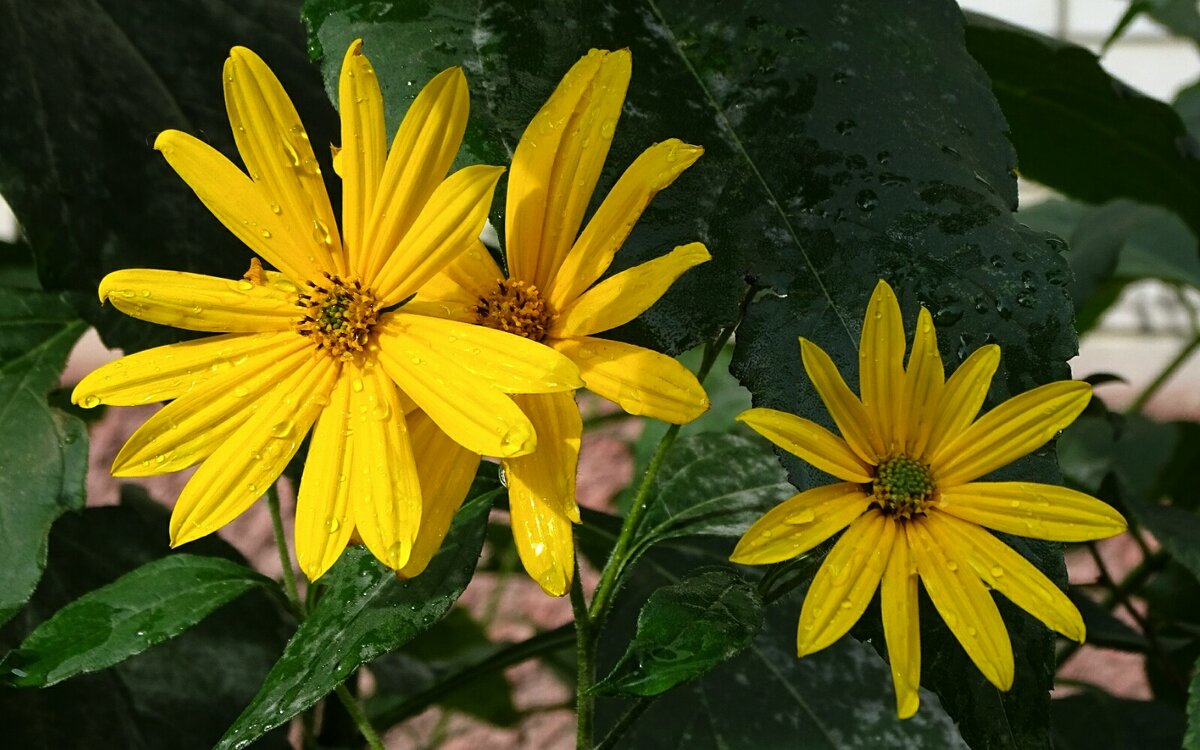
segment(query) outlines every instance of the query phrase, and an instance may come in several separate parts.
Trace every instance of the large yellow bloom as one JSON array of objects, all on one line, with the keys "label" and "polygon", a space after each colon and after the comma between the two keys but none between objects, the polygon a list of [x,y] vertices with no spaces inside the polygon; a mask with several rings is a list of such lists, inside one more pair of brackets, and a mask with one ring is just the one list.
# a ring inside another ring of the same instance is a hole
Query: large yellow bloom
[{"label": "large yellow bloom", "polygon": [[922,307],[906,370],[904,360],[906,344],[899,306],[891,287],[880,280],[867,309],[860,341],[860,401],[845,384],[828,355],[808,340],[800,339],[804,367],[842,434],[841,438],[807,419],[765,408],[749,409],[738,418],[772,442],[844,482],[802,492],[768,512],[745,533],[730,559],[743,564],[770,564],[803,554],[848,526],[813,579],[800,616],[797,645],[800,657],[832,645],[857,621],[880,586],[883,624],[900,717],[907,718],[917,710],[920,663],[917,593],[918,577],[946,624],[987,679],[1002,690],[1011,687],[1015,663],[1007,633],[988,588],[996,590],[1059,633],[1082,642],[1085,624],[1071,601],[1034,566],[982,527],[1031,538],[1074,542],[1109,537],[1125,530],[1125,521],[1114,509],[1084,494],[1056,486],[1019,482],[976,482],[985,475],[1039,448],[1075,419],[1091,398],[1088,383],[1056,381],[1010,399],[976,420],[1001,354],[997,345],[980,347],[946,381],[930,314]]},{"label": "large yellow bloom", "polygon": [[[670,357],[647,349],[594,336],[631,321],[657,301],[680,274],[711,257],[701,243],[691,243],[598,283],[649,201],[701,156],[703,149],[672,139],[650,147],[633,161],[581,231],[583,219],[610,146],[631,74],[630,52],[593,50],[572,67],[523,134],[514,154],[507,194],[506,228],[507,276],[481,246],[463,256],[422,289],[414,305],[433,313],[517,334],[549,346],[570,358],[579,368],[585,386],[631,413],[681,424],[692,420],[708,409],[708,397],[692,373]],[[540,448],[530,455],[503,457],[515,542],[526,570],[550,594],[566,593],[573,573],[572,523],[580,522],[575,500],[575,475],[582,429],[580,414],[570,392],[514,396],[537,430]]]},{"label": "large yellow bloom", "polygon": [[356,530],[373,554],[393,569],[407,565],[421,519],[422,497],[410,434],[428,432],[427,419],[470,450],[503,457],[528,453],[536,447],[534,428],[506,393],[569,390],[579,385],[576,368],[565,357],[519,337],[415,313],[402,305],[420,286],[478,240],[501,168],[472,165],[446,177],[461,140],[468,112],[468,91],[460,68],[445,70],[415,98],[388,152],[381,95],[373,70],[356,40],[346,53],[340,81],[342,135],[343,217],[340,235],[309,139],[284,89],[262,60],[246,48],[233,48],[224,68],[225,99],[235,139],[249,176],[208,145],[180,131],[165,131],[154,145],[218,219],[277,271],[263,271],[257,259],[241,281],[158,269],[111,272],[100,284],[100,297],[133,317],[192,330],[225,333],[127,356],[88,375],[73,392],[75,403],[129,405],[174,399],[134,434],[114,462],[114,475],[139,476],[176,471],[203,461],[177,501],[169,528],[175,546],[210,533],[239,515],[274,482],[315,423],[296,508],[296,553],[303,571],[314,580],[332,565]]}]

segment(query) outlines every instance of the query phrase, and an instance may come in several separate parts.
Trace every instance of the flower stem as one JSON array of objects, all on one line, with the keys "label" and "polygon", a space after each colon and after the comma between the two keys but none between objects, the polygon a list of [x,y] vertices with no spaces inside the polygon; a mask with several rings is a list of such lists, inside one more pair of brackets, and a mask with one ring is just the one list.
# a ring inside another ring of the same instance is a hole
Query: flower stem
[{"label": "flower stem", "polygon": [[366,741],[371,750],[386,750],[378,734],[374,729],[365,713],[355,697],[351,694],[344,684],[339,683],[335,689],[337,696]]},{"label": "flower stem", "polygon": [[[276,483],[272,484],[267,491],[267,501],[272,521],[275,542],[279,554],[283,572],[283,587],[287,597],[297,617],[301,622],[306,618],[307,608],[300,598],[281,516],[279,495]],[[335,689],[337,696],[367,743],[371,750],[385,750],[379,737],[356,699],[343,684],[339,683]]]},{"label": "flower stem", "polygon": [[[577,749],[582,750],[593,748],[594,697],[589,693],[595,681],[596,655],[599,633],[612,605],[613,598],[619,589],[623,572],[633,556],[631,550],[637,530],[648,507],[655,480],[669,450],[679,434],[682,425],[672,424],[661,438],[623,523],[616,541],[602,571],[589,608],[584,597],[577,561],[571,596],[577,631]],[[697,378],[702,384],[735,330],[744,318],[750,302],[759,289],[752,283],[741,300],[736,320],[721,331],[717,337],[706,345]],[[641,710],[631,710],[621,722],[620,731],[605,738],[604,744],[609,745],[641,714]]]},{"label": "flower stem", "polygon": [[276,484],[272,484],[267,491],[267,501],[270,512],[276,546],[279,554],[283,576],[284,590],[296,616],[302,620],[305,613],[305,609],[300,599],[294,571],[291,561],[281,515],[279,494]]}]

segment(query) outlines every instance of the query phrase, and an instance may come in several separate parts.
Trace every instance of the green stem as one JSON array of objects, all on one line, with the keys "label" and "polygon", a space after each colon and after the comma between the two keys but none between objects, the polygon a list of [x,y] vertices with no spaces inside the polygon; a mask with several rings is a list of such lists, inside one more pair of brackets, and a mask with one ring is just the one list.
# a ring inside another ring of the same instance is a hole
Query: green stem
[{"label": "green stem", "polygon": [[576,688],[577,746],[578,750],[585,750],[592,746],[593,699],[591,692],[595,679],[595,645],[591,636],[592,630],[587,604],[583,591],[578,562],[576,559],[574,574],[570,592],[576,635],[577,682]]},{"label": "green stem", "polygon": [[357,700],[343,684],[339,683],[335,689],[337,696],[366,741],[371,750],[386,750],[378,734],[374,729]]},{"label": "green stem", "polygon": [[293,609],[298,618],[302,620],[306,611],[300,599],[294,571],[292,566],[280,510],[280,501],[277,486],[273,483],[267,491],[267,500],[272,522],[275,540],[280,559],[283,576],[284,590]]},{"label": "green stem", "polygon": [[[279,496],[277,486],[272,483],[267,492],[267,500],[272,522],[274,537],[282,566],[284,590],[298,620],[303,621],[308,613],[306,607],[300,598],[281,516]],[[335,689],[336,694],[369,746],[373,750],[385,750],[379,737],[370,723],[357,700],[344,685],[339,683]]]}]

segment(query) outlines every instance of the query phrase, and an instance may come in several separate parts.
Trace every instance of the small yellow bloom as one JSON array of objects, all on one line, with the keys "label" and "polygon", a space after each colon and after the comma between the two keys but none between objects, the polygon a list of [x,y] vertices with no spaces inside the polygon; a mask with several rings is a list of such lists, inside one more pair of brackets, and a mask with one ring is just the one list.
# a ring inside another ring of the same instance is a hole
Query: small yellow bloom
[{"label": "small yellow bloom", "polygon": [[[673,139],[651,146],[630,165],[584,227],[583,218],[607,155],[631,75],[630,52],[593,50],[572,67],[523,134],[514,155],[508,185],[506,219],[507,276],[479,244],[420,290],[415,307],[436,314],[525,337],[559,351],[578,365],[584,386],[630,412],[680,424],[693,420],[708,408],[708,397],[694,376],[674,359],[647,349],[594,336],[635,319],[659,299],[682,273],[711,257],[701,243],[691,243],[599,282],[649,201],[702,155],[703,149]],[[575,500],[575,475],[582,429],[579,411],[570,392],[514,396],[537,430],[540,448],[530,455],[503,457],[515,541],[526,570],[550,595],[566,593],[573,573],[572,523],[580,522]]]},{"label": "small yellow bloom", "polygon": [[880,280],[868,306],[860,342],[860,399],[848,388],[828,355],[809,341],[800,339],[804,367],[843,436],[839,437],[807,419],[765,408],[750,409],[737,417],[772,442],[844,482],[802,492],[768,512],[745,533],[730,559],[743,564],[769,564],[796,557],[846,528],[814,578],[801,610],[797,641],[798,655],[805,656],[833,644],[857,621],[880,586],[883,623],[900,717],[907,718],[917,711],[920,663],[917,593],[918,577],[946,624],[987,679],[1004,691],[1012,685],[1014,666],[1011,644],[989,589],[998,591],[1060,634],[1082,642],[1084,621],[1068,598],[1034,566],[982,527],[1036,539],[1077,542],[1108,537],[1125,531],[1126,521],[1111,507],[1084,494],[1056,486],[1019,482],[976,482],[985,475],[1039,448],[1075,419],[1090,399],[1090,385],[1080,382],[1055,382],[1017,396],[976,419],[999,361],[999,348],[992,344],[978,349],[946,381],[930,314],[922,307],[906,369],[904,359],[906,344],[899,306],[891,287]]},{"label": "small yellow bloom", "polygon": [[400,305],[478,239],[502,168],[472,165],[446,176],[462,139],[468,112],[468,91],[461,69],[450,68],[432,79],[413,102],[390,148],[386,144],[381,93],[373,70],[356,40],[346,53],[340,79],[342,218],[340,233],[312,146],[291,102],[273,73],[252,51],[234,47],[223,69],[226,106],[246,174],[204,142],[176,130],[162,133],[154,145],[220,221],[277,271],[264,270],[256,258],[242,280],[160,270],[127,270],[110,273],[100,285],[100,299],[139,319],[220,335],[144,351],[108,364],[84,378],[72,394],[75,403],[127,405],[173,400],[134,434],[114,462],[113,473],[122,477],[162,474],[202,463],[176,502],[170,528],[173,546],[207,535],[239,515],[275,481],[310,430],[314,430],[299,492],[295,530],[298,561],[311,580],[330,568],[355,532],[381,562],[397,570],[408,564],[422,518],[422,493],[416,463],[427,447],[415,443],[431,419],[452,439],[479,453],[511,457],[536,448],[534,428],[507,393],[570,391],[580,384],[575,367],[565,357],[518,337],[424,315]]}]

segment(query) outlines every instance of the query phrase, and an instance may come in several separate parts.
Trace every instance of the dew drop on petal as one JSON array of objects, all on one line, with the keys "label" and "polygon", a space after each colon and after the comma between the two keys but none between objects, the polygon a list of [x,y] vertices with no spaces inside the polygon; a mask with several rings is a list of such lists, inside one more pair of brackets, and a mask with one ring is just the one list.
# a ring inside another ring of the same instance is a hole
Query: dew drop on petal
[{"label": "dew drop on petal", "polygon": [[332,516],[326,519],[325,525],[326,531],[331,534],[337,532],[340,527],[340,521],[336,518]]}]

